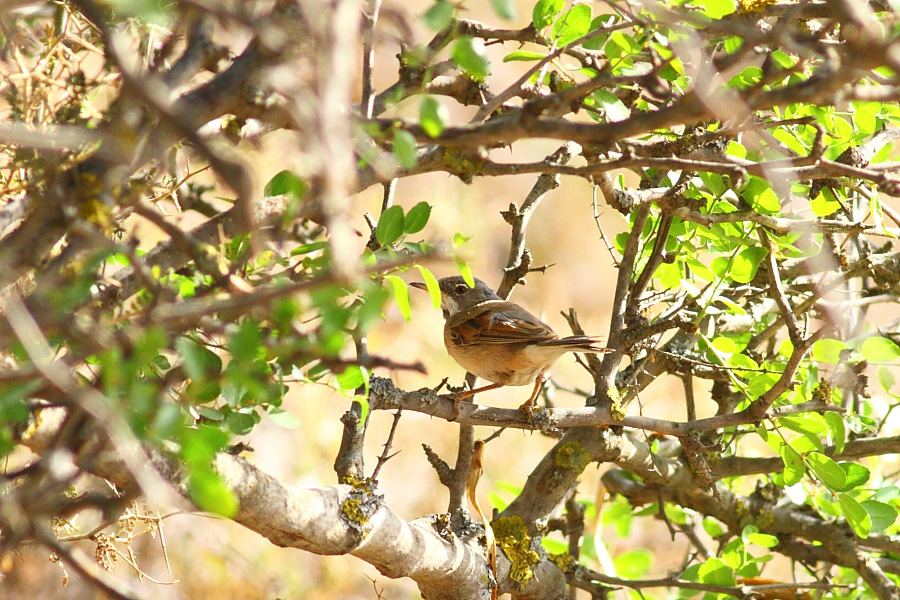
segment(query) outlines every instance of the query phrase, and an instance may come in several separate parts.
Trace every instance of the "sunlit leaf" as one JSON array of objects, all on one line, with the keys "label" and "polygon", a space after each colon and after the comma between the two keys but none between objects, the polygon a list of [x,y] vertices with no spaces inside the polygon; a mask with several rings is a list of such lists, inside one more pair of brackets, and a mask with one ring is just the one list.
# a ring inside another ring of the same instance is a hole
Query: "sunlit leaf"
[{"label": "sunlit leaf", "polygon": [[865,539],[871,531],[872,525],[872,521],[864,507],[850,495],[845,493],[838,494],[838,500],[843,514],[849,525],[858,536]]},{"label": "sunlit leaf", "polygon": [[205,469],[191,472],[189,480],[188,491],[190,498],[198,508],[230,518],[236,515],[239,507],[238,500],[234,494],[214,471]]},{"label": "sunlit leaf", "polygon": [[503,62],[524,61],[537,61],[543,59],[546,55],[537,52],[522,50],[516,50],[508,54],[503,58]]},{"label": "sunlit leaf", "polygon": [[900,356],[900,347],[893,341],[885,337],[873,336],[866,339],[860,347],[860,354],[867,360],[871,362],[889,362],[896,361]]},{"label": "sunlit leaf", "polygon": [[474,278],[471,269],[468,264],[464,261],[457,258],[455,261],[458,269],[465,282],[471,287],[475,287]]},{"label": "sunlit leaf", "polygon": [[801,481],[805,472],[805,465],[801,456],[792,448],[786,444],[781,447],[780,452],[784,465],[783,475],[785,485],[793,485]]},{"label": "sunlit leaf", "polygon": [[390,284],[397,306],[405,320],[411,320],[411,309],[409,295],[407,285],[400,277],[393,275],[387,275],[385,278]]},{"label": "sunlit leaf", "polygon": [[449,118],[449,112],[446,107],[433,97],[429,96],[424,96],[420,103],[420,123],[426,134],[433,138],[440,136],[444,129]]},{"label": "sunlit leaf", "polygon": [[433,308],[438,309],[441,307],[441,292],[438,281],[432,273],[426,268],[420,265],[416,265],[423,279],[432,302]]},{"label": "sunlit leaf", "polygon": [[483,81],[490,71],[490,64],[483,40],[479,38],[466,37],[462,37],[455,42],[452,48],[451,55],[451,59],[470,77],[477,81]]},{"label": "sunlit leaf", "polygon": [[564,0],[538,0],[535,4],[532,13],[532,22],[535,29],[539,31],[551,23],[564,6]]},{"label": "sunlit leaf", "polygon": [[825,412],[823,417],[830,431],[835,447],[835,451],[838,455],[843,452],[846,439],[846,429],[844,423],[843,417],[840,413],[834,412]]},{"label": "sunlit leaf", "polygon": [[558,47],[564,46],[588,33],[591,23],[591,7],[586,4],[577,4],[567,11],[561,14],[554,25],[553,30],[553,36]]},{"label": "sunlit leaf", "polygon": [[817,452],[810,452],[806,457],[806,462],[820,481],[830,489],[835,491],[843,489],[846,484],[846,474],[842,468],[833,460],[825,455]]}]

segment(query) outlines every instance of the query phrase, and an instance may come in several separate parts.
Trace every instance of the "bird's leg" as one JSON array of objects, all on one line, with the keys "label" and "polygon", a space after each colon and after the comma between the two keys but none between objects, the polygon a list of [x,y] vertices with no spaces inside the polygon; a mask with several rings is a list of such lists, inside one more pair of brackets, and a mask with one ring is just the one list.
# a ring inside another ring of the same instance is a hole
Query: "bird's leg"
[{"label": "bird's leg", "polygon": [[468,390],[454,394],[452,398],[454,403],[454,420],[458,419],[460,412],[460,403],[464,400],[479,393],[503,387],[504,384],[500,383],[492,383],[492,384],[478,388]]},{"label": "bird's leg", "polygon": [[536,378],[534,389],[529,399],[519,407],[519,410],[527,415],[533,428],[534,424],[533,411],[534,403],[539,394],[545,380],[543,373]]}]

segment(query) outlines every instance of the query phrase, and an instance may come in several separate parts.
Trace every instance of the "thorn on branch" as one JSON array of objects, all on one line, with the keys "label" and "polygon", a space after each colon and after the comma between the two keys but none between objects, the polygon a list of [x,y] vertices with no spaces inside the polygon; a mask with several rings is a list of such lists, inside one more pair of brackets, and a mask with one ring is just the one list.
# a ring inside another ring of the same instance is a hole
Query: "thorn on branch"
[{"label": "thorn on branch", "polygon": [[440,483],[446,487],[450,488],[453,483],[454,477],[454,470],[441,458],[437,454],[429,445],[423,443],[422,446],[428,460],[437,473]]}]

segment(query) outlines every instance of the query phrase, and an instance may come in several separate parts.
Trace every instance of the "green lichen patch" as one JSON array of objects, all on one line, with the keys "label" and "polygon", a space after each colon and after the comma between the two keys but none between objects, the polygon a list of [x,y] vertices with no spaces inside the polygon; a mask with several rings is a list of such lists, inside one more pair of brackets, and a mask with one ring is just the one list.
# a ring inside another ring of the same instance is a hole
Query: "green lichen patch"
[{"label": "green lichen patch", "polygon": [[626,414],[621,404],[621,394],[617,388],[611,388],[607,391],[607,395],[611,402],[610,409],[611,416],[613,420],[620,421],[625,418]]},{"label": "green lichen patch", "polygon": [[562,467],[577,473],[582,473],[592,459],[591,454],[582,446],[576,442],[572,441],[566,443],[559,447],[555,456],[555,464]]},{"label": "green lichen patch", "polygon": [[569,572],[572,570],[575,563],[574,558],[567,552],[563,552],[556,554],[549,554],[548,559],[564,572]]},{"label": "green lichen patch", "polygon": [[352,476],[342,478],[342,483],[351,486],[353,489],[341,505],[341,513],[349,525],[356,530],[364,533],[368,522],[372,515],[378,510],[381,500],[381,496],[374,493],[373,481],[369,478],[361,479]]},{"label": "green lichen patch", "polygon": [[510,578],[521,584],[527,583],[533,576],[532,566],[540,560],[539,554],[531,549],[532,538],[528,535],[527,528],[521,517],[517,516],[498,518],[491,523],[497,543],[511,563]]},{"label": "green lichen patch", "polygon": [[443,158],[448,170],[461,179],[464,183],[471,183],[474,177],[479,175],[483,169],[485,161],[478,155],[472,152],[467,152],[452,148],[444,149]]},{"label": "green lichen patch", "polygon": [[360,499],[351,496],[344,500],[342,504],[342,514],[350,521],[359,525],[364,525],[367,523],[369,516],[365,510],[363,510],[363,503]]},{"label": "green lichen patch", "polygon": [[742,12],[764,12],[767,7],[773,4],[775,4],[776,0],[739,0],[740,8]]}]

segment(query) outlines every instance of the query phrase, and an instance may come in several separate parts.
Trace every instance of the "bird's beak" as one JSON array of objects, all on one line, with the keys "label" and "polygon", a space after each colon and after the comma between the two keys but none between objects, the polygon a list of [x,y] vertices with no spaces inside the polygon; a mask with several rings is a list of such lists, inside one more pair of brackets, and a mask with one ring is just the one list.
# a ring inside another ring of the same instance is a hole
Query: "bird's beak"
[{"label": "bird's beak", "polygon": [[416,288],[427,291],[427,287],[425,283],[421,282],[411,282],[409,285]]}]

